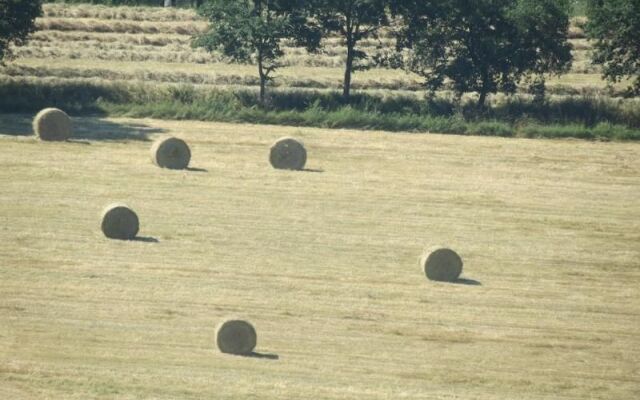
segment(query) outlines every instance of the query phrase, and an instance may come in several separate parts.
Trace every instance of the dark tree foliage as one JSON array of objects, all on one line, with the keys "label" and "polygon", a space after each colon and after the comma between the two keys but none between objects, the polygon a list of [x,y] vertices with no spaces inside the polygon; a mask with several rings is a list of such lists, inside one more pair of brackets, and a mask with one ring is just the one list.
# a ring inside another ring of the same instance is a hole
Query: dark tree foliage
[{"label": "dark tree foliage", "polygon": [[194,45],[203,47],[210,51],[218,50],[234,61],[241,63],[257,63],[260,82],[260,99],[264,101],[267,82],[272,79],[272,73],[281,66],[278,59],[283,55],[281,45],[283,40],[290,39],[294,44],[312,51],[318,48],[321,36],[319,31],[306,19],[304,4],[298,0],[209,0],[198,9],[199,13],[207,18],[211,23],[209,30],[194,40]]},{"label": "dark tree foliage", "polygon": [[571,47],[567,40],[570,6],[568,0],[463,0],[403,1],[397,0],[393,9],[402,15],[406,25],[401,33],[399,44],[412,49],[412,56],[407,68],[426,78],[426,86],[431,90],[437,90],[449,79],[456,93],[479,92],[479,105],[484,106],[487,95],[501,91],[508,93],[516,92],[517,85],[525,76],[538,75],[538,82],[547,73],[561,73],[567,71],[571,63]]},{"label": "dark tree foliage", "polygon": [[[81,4],[87,3],[90,4],[94,4],[112,6],[164,6],[165,0],[45,0],[44,3],[58,3]],[[173,0],[174,3],[178,2],[182,4],[186,4],[185,0]]]},{"label": "dark tree foliage", "polygon": [[367,59],[368,55],[363,51],[358,49],[357,45],[360,40],[371,37],[377,37],[380,28],[389,24],[388,11],[389,1],[381,0],[311,0],[310,3],[313,16],[320,24],[326,34],[337,33],[344,39],[347,50],[343,87],[343,97],[348,98],[350,94],[352,74],[354,71],[367,69],[368,65],[357,62]]},{"label": "dark tree foliage", "polygon": [[593,63],[602,65],[605,78],[612,82],[619,82],[624,78],[633,79],[631,93],[640,94],[640,0],[590,0],[587,9],[587,14],[589,21],[587,25],[587,32],[589,37],[596,40],[593,55]]},{"label": "dark tree foliage", "polygon": [[0,0],[0,64],[5,57],[11,57],[9,44],[20,45],[25,43],[28,37],[35,29],[35,18],[42,14],[41,0]]}]

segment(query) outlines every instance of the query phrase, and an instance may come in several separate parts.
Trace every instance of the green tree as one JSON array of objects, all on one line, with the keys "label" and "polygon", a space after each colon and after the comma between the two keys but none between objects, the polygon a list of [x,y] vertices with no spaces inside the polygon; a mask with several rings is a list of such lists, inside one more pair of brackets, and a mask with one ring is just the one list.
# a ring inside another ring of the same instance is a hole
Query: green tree
[{"label": "green tree", "polygon": [[475,92],[479,94],[478,104],[483,108],[488,94],[503,91],[507,93],[514,93],[518,84],[525,76],[536,75],[538,83],[547,73],[561,73],[567,71],[571,64],[571,47],[567,40],[570,4],[568,0],[444,0],[427,2],[417,1],[398,1],[402,5],[398,9],[407,24],[402,31],[399,43],[412,49],[412,56],[407,65],[408,69],[426,78],[426,85],[431,91],[442,87],[446,80],[450,80],[456,93]]},{"label": "green tree", "polygon": [[24,44],[29,36],[35,29],[35,18],[42,14],[42,9],[41,0],[0,0],[0,63],[7,57],[11,56],[10,49],[10,44],[19,45]]},{"label": "green tree", "polygon": [[357,47],[358,41],[370,37],[377,37],[380,28],[389,24],[388,13],[389,0],[311,0],[310,4],[313,16],[320,24],[325,34],[338,33],[344,40],[347,50],[343,86],[343,95],[346,99],[350,96],[352,72],[367,69],[370,65],[358,62],[367,59],[368,55]]},{"label": "green tree", "polygon": [[208,31],[196,38],[193,45],[203,47],[210,51],[218,50],[234,61],[241,63],[257,63],[260,85],[260,100],[264,103],[267,83],[273,78],[272,73],[281,66],[279,60],[283,54],[281,46],[283,40],[290,39],[295,45],[305,47],[311,52],[318,48],[321,36],[319,31],[309,22],[304,13],[304,6],[300,0],[209,0],[198,9],[199,13],[207,18],[211,23]]},{"label": "green tree", "polygon": [[618,82],[625,78],[633,80],[631,91],[636,94],[640,94],[640,0],[590,0],[587,9],[588,20],[587,31],[589,37],[596,40],[592,57],[595,64],[602,65],[604,77],[612,82]]}]

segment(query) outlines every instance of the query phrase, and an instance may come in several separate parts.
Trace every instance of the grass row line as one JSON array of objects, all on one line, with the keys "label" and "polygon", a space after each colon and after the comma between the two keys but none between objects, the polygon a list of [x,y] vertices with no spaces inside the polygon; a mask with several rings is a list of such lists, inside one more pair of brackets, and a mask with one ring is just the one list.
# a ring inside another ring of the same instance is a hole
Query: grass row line
[{"label": "grass row line", "polygon": [[[110,19],[71,17],[49,17],[36,19],[36,28],[40,30],[73,31],[115,33],[170,33],[186,35],[194,35],[206,31],[208,25],[206,21],[194,19],[184,21],[180,20],[157,21],[141,19]],[[586,34],[581,26],[572,25],[569,30],[568,35],[568,39],[586,39]],[[379,33],[379,37],[387,39],[391,38],[393,34],[392,29],[382,29]]]},{"label": "grass row line", "polygon": [[[113,43],[118,42],[132,44],[150,45],[162,47],[173,44],[189,44],[192,40],[192,36],[184,34],[172,33],[131,33],[52,30],[44,30],[35,31],[30,37],[30,41],[45,42],[62,42],[60,43],[91,41]],[[358,48],[369,51],[383,47],[393,48],[396,44],[394,38],[367,38],[358,41]],[[333,55],[346,50],[344,39],[337,36],[330,36],[323,39],[323,51]],[[592,49],[592,42],[587,39],[571,39],[570,42],[574,52],[584,52]],[[295,47],[292,40],[283,40],[283,48],[302,52],[305,50]]]},{"label": "grass row line", "polygon": [[[57,41],[66,42],[93,40],[103,42],[124,42],[138,44],[148,44],[160,46],[164,46],[170,44],[181,44],[190,43],[193,38],[189,35],[174,33],[123,33],[80,31],[40,30],[31,35],[31,40],[51,42]],[[366,38],[358,42],[359,48],[376,48],[380,46],[384,46],[391,47],[395,46],[395,40],[391,38]],[[336,36],[330,36],[323,39],[323,44],[326,49],[330,49],[336,47],[344,48],[344,40]],[[577,39],[571,41],[576,49],[586,49],[590,48],[589,41]],[[289,40],[283,40],[283,47],[293,47],[293,41]]]},{"label": "grass row line", "polygon": [[43,4],[43,16],[50,18],[89,18],[111,20],[153,21],[158,22],[181,21],[197,21],[201,19],[193,9],[188,9],[172,7],[167,8],[149,7],[113,6],[82,4],[77,5],[61,4],[50,4]]},{"label": "grass row line", "polygon": [[85,42],[87,41],[105,43],[123,43],[139,45],[148,45],[161,47],[174,44],[189,44],[193,38],[187,35],[158,33],[154,34],[136,33],[132,34],[114,33],[101,33],[91,32],[40,30],[33,33],[30,37],[29,43],[38,42],[58,43],[62,44],[72,42]]},{"label": "grass row line", "polygon": [[[192,36],[172,33],[123,33],[101,32],[75,31],[40,30],[33,33],[30,38],[30,42],[55,42],[61,45],[72,42],[123,43],[137,45],[146,45],[162,47],[170,45],[189,45],[192,40]],[[391,48],[395,46],[395,41],[390,38],[367,38],[358,42],[358,47],[367,50],[374,50],[381,46]],[[338,37],[331,36],[323,39],[323,52],[332,55],[336,55],[345,51],[344,40]],[[592,43],[586,39],[570,39],[574,52],[579,57],[587,55],[586,51],[592,50]],[[293,42],[285,40],[282,47],[286,50],[303,52],[305,50],[293,47]]]},{"label": "grass row line", "polygon": [[[169,34],[132,34],[94,33],[90,32],[38,31],[31,37],[27,46],[39,47],[48,46],[73,47],[81,45],[116,50],[137,50],[139,46],[148,46],[148,50],[164,51],[168,47],[178,50],[187,51],[193,51],[191,44],[193,38],[187,35]],[[323,40],[321,49],[314,57],[330,56],[328,57],[341,56],[346,57],[347,48],[341,40],[331,38]],[[358,49],[369,54],[380,52],[381,45],[388,48],[395,46],[394,42],[383,44],[374,40],[369,40],[358,43]],[[285,53],[295,55],[309,55],[305,48],[295,47],[291,41],[284,41],[282,48]],[[576,54],[586,54],[586,50],[576,50]]]},{"label": "grass row line", "polygon": [[161,33],[187,35],[195,35],[204,32],[207,28],[207,23],[200,21],[190,21],[182,22],[178,21],[164,22],[107,20],[93,19],[53,18],[46,18],[36,20],[36,30],[72,31],[94,32],[113,33],[145,33],[150,34]]},{"label": "grass row line", "polygon": [[[157,71],[151,69],[137,70],[130,72],[120,72],[108,69],[94,68],[80,69],[33,67],[27,67],[11,65],[0,69],[0,76],[31,79],[33,78],[50,79],[79,80],[87,79],[91,80],[138,81],[152,83],[166,83],[204,85],[257,87],[260,79],[256,76],[244,73],[218,73],[214,71],[210,73],[193,73],[178,71],[165,72],[161,70]],[[275,88],[310,89],[336,89],[341,87],[341,82],[339,78],[331,79],[310,79],[282,76],[270,83],[270,87]],[[352,88],[359,90],[388,90],[419,91],[423,88],[417,83],[404,82],[400,79],[393,81],[377,81],[373,79],[365,79],[353,84]]]},{"label": "grass row line", "polygon": [[[170,45],[163,48],[159,52],[154,46],[142,45],[130,45],[116,44],[112,46],[107,46],[95,42],[79,43],[72,45],[66,44],[59,46],[55,43],[38,44],[33,42],[29,45],[15,49],[13,53],[19,58],[58,59],[86,59],[133,62],[144,62],[151,61],[155,62],[174,63],[208,64],[226,62],[227,58],[217,52],[208,52],[203,49],[192,49],[188,46]],[[332,56],[325,54],[309,54],[285,49],[285,55],[279,59],[280,65],[286,67],[344,68],[346,53]],[[569,73],[580,74],[601,74],[601,67],[592,64],[589,60],[575,61]],[[370,67],[377,68],[370,62]]]},{"label": "grass row line", "polygon": [[255,91],[199,90],[193,86],[184,85],[159,88],[144,84],[47,82],[32,83],[4,78],[0,80],[0,111],[14,113],[34,113],[42,108],[55,106],[77,115],[92,114],[119,116],[253,123],[334,128],[369,129],[402,132],[431,132],[457,134],[514,137],[571,137],[587,139],[640,140],[640,110],[638,102],[623,103],[600,98],[573,98],[546,104],[538,104],[519,98],[495,105],[487,110],[480,111],[471,104],[458,105],[446,99],[427,100],[409,96],[377,96],[369,94],[357,94],[346,104],[338,92],[288,91],[273,91],[266,106],[259,104]]},{"label": "grass row line", "polygon": [[[104,42],[87,40],[83,42],[44,42],[32,41],[26,46],[16,48],[13,53],[20,58],[49,58],[94,59],[139,62],[151,61],[206,64],[224,61],[225,57],[217,52],[208,52],[201,48],[193,48],[188,44],[170,44],[163,47],[159,47],[152,45],[117,42]],[[284,48],[285,55],[278,60],[282,66],[296,66],[342,68],[346,59],[346,50],[339,48],[326,48],[326,51],[316,54],[308,54],[304,49],[290,48]]]},{"label": "grass row line", "polygon": [[[192,84],[196,85],[251,86],[259,86],[259,80],[252,66],[231,65],[222,63],[203,64],[183,63],[145,63],[144,68],[138,68],[139,65],[119,62],[115,59],[103,60],[98,58],[88,59],[79,56],[76,58],[60,59],[57,66],[46,65],[41,58],[26,59],[0,67],[0,75],[28,78],[47,78],[82,79],[97,78],[115,81],[125,81],[138,80],[151,82]],[[270,84],[271,87],[302,89],[336,89],[341,87],[341,68],[305,68],[298,66],[292,69],[282,69]],[[351,86],[357,90],[384,90],[414,92],[422,92],[424,88],[419,77],[400,71],[375,69],[370,71],[357,74]],[[616,97],[624,94],[622,89],[607,87],[598,79],[591,84],[587,84],[594,76],[575,74],[570,79],[581,81],[582,87],[569,83],[561,84],[567,77],[555,82],[547,82],[547,92],[549,96],[583,95]]]}]

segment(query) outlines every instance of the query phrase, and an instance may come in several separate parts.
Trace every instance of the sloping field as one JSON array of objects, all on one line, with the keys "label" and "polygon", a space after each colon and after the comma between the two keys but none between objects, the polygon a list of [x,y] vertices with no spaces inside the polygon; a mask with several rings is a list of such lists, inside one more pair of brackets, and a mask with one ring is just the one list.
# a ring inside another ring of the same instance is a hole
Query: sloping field
[{"label": "sloping field", "polygon": [[[88,5],[44,4],[44,16],[37,20],[37,30],[26,46],[14,49],[17,59],[7,67],[0,67],[0,77],[39,82],[45,79],[106,79],[112,81],[136,81],[157,84],[175,83],[258,86],[257,67],[231,64],[219,53],[208,53],[203,48],[191,48],[192,37],[207,30],[207,22],[190,9],[166,9],[155,7],[111,7]],[[329,37],[324,42],[320,54],[309,54],[303,49],[285,45],[283,49],[285,54],[281,61],[284,68],[277,71],[273,85],[280,88],[300,89],[304,88],[337,89],[341,87],[347,48],[339,37]],[[573,19],[570,34],[575,59],[570,74],[560,77],[548,77],[549,94],[575,95],[583,93],[609,95],[610,90],[600,76],[600,69],[589,62],[590,41],[586,40],[581,27],[585,19]],[[423,79],[414,74],[400,70],[376,68],[354,74],[353,88],[359,90],[423,91]],[[383,31],[380,39],[367,39],[360,41],[358,47],[372,56],[390,51],[396,46],[389,31]],[[618,91],[625,85],[613,85]]]},{"label": "sloping field", "polygon": [[[78,140],[65,143],[42,143],[24,135],[30,131],[27,116],[1,116],[0,195],[0,399],[174,398],[347,399],[636,399],[640,397],[640,204],[640,146],[633,144],[370,133],[261,126],[118,119],[75,118]],[[214,347],[214,326],[228,315],[250,319],[258,330],[258,358],[221,355]],[[458,284],[429,283],[416,263],[424,247],[435,244],[451,245],[465,259],[464,281]],[[142,223],[139,242],[107,241],[100,233],[98,216],[103,205],[123,200],[136,210]],[[192,171],[159,170],[149,160],[150,140],[165,134],[181,136],[192,146]],[[303,138],[309,152],[308,172],[287,172],[272,170],[266,161],[269,144],[283,134]]]}]

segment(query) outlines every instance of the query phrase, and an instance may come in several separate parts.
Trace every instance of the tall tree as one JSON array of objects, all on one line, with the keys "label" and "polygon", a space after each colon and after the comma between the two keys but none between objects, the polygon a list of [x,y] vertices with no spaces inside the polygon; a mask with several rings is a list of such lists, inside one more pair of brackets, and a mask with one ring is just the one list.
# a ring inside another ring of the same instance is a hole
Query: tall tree
[{"label": "tall tree", "polygon": [[369,37],[376,37],[381,27],[389,25],[388,12],[389,0],[311,0],[310,3],[313,15],[320,24],[326,34],[337,33],[344,39],[347,51],[343,84],[343,96],[347,99],[350,95],[352,75],[354,71],[367,69],[368,65],[357,61],[368,59],[368,55],[357,47],[359,41]]},{"label": "tall tree", "polygon": [[400,9],[408,26],[403,30],[404,34],[401,42],[413,49],[411,61],[407,64],[410,70],[426,78],[426,86],[433,91],[442,87],[446,80],[450,80],[456,93],[475,92],[479,94],[478,105],[484,106],[488,94],[502,91],[512,94],[523,77],[531,75],[542,77],[548,73],[561,73],[567,71],[571,64],[571,47],[567,40],[570,6],[568,0],[440,0],[431,2],[428,8],[423,1],[407,1]]},{"label": "tall tree", "polygon": [[305,47],[310,51],[317,49],[321,38],[319,31],[309,22],[303,13],[305,9],[300,0],[210,0],[198,9],[199,13],[207,18],[211,23],[208,31],[196,38],[193,45],[203,47],[210,51],[218,50],[236,62],[257,64],[260,83],[260,99],[264,103],[267,83],[272,79],[272,73],[281,66],[279,59],[283,54],[281,46],[283,40],[290,39],[296,45]]},{"label": "tall tree", "polygon": [[10,44],[20,45],[25,43],[28,37],[35,29],[35,19],[42,14],[42,0],[0,0],[0,64],[4,58],[10,56]]},{"label": "tall tree", "polygon": [[587,10],[588,21],[587,32],[591,38],[596,40],[592,57],[595,64],[602,65],[605,78],[612,82],[618,82],[625,78],[633,80],[630,90],[636,94],[640,94],[640,0],[589,0]]}]

